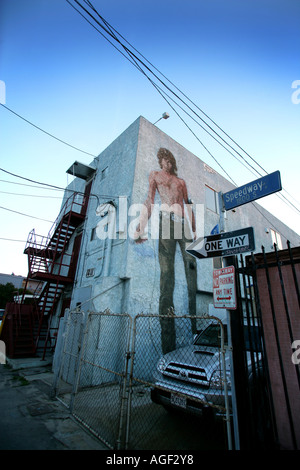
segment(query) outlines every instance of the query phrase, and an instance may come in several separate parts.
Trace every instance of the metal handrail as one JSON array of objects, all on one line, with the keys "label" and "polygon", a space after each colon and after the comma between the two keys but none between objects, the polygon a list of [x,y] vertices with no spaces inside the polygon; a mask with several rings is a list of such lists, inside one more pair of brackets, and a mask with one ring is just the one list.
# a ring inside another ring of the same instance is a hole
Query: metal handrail
[{"label": "metal handrail", "polygon": [[[29,273],[38,272],[60,275],[62,270],[71,266],[72,255],[64,252],[65,247],[68,240],[68,236],[70,224],[70,219],[68,220],[63,237],[61,236],[63,225],[62,227],[62,222],[65,216],[73,212],[80,213],[80,211],[72,209],[82,209],[85,202],[84,197],[81,202],[75,201],[79,193],[73,193],[66,201],[62,207],[59,214],[49,231],[47,236],[39,235],[36,234],[34,229],[30,232],[26,244],[25,250],[29,248],[36,250],[40,250],[40,255],[43,250],[48,250],[48,257],[44,256],[39,256],[36,252],[28,253],[29,259]],[[57,239],[55,242],[52,247],[51,242],[57,230],[58,230]],[[58,251],[61,255],[61,258],[59,262],[55,262]],[[63,241],[63,246],[59,251],[58,246],[60,241]],[[63,262],[65,256],[69,257],[68,262]],[[52,257],[49,257],[52,251]],[[53,272],[58,269],[58,272]]]}]

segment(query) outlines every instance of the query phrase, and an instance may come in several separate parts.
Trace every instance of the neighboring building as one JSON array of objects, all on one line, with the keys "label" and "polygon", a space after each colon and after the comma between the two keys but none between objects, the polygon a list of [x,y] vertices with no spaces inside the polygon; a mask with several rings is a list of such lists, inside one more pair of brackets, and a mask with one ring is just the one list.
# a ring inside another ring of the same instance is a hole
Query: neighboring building
[{"label": "neighboring building", "polygon": [[[102,311],[109,309],[115,313],[127,313],[134,316],[140,313],[159,313],[160,279],[163,264],[162,255],[159,249],[158,227],[160,198],[158,192],[164,183],[156,179],[161,169],[157,157],[159,148],[166,148],[174,155],[180,180],[185,182],[188,196],[193,202],[197,237],[208,235],[219,222],[218,192],[225,192],[234,188],[233,184],[141,116],[106,149],[88,165],[75,162],[67,172],[76,177],[66,189],[61,212],[46,243],[36,235],[31,234],[25,251],[29,257],[30,278],[44,280],[48,286],[48,297],[52,293],[54,311],[48,310],[52,317],[52,326],[57,327],[66,307],[73,309],[80,306],[83,311]],[[225,213],[226,231],[236,230],[248,227],[254,227],[256,248],[260,251],[262,245],[271,252],[275,239],[280,249],[288,239],[292,246],[299,246],[300,236],[290,229],[278,219],[256,203],[250,203]],[[191,310],[188,293],[185,268],[196,272],[187,273],[192,284],[197,278],[196,312],[200,314],[208,313],[212,298],[212,274],[214,266],[218,268],[218,260],[212,258],[195,261],[192,256],[190,266],[184,264],[178,243],[175,254],[175,271],[174,304],[175,313],[188,314]],[[140,220],[140,211],[148,195],[149,187],[155,190],[154,209],[148,224],[150,232],[148,240],[138,244],[132,237]],[[178,196],[179,186],[168,189]]]},{"label": "neighboring building", "polygon": [[24,276],[16,275],[12,273],[11,275],[5,274],[0,273],[0,284],[5,285],[8,283],[10,283],[14,285],[16,289],[26,289],[31,292],[37,294],[41,293],[43,287],[41,282],[33,279],[28,279]]},{"label": "neighboring building", "polygon": [[23,287],[23,283],[25,278],[22,276],[16,275],[12,273],[11,275],[7,274],[0,273],[0,284],[5,285],[8,283],[9,283],[13,284],[16,289],[19,289]]}]

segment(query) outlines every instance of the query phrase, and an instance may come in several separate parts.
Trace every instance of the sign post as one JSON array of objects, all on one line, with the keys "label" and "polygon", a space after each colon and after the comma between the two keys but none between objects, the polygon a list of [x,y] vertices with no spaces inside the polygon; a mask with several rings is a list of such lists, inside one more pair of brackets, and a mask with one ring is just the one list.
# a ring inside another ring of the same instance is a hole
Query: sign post
[{"label": "sign post", "polygon": [[[234,354],[233,348],[235,341],[232,340],[232,325],[234,328],[234,323],[237,323],[236,314],[237,316],[238,312],[231,313],[231,310],[227,308],[226,310],[227,324],[227,328],[228,344],[230,361],[231,379],[232,406],[233,414],[233,428],[235,447],[236,451],[240,449],[240,441],[239,424],[238,409],[235,380],[237,373],[235,369],[236,363],[234,359]],[[219,200],[219,205],[220,217],[219,222],[222,234],[225,230],[225,211],[226,211],[222,192],[218,192]],[[235,262],[234,256],[226,258],[222,258],[222,263],[223,269],[226,269],[230,264]],[[254,241],[253,228],[252,233],[253,238],[252,240],[254,245]],[[254,250],[254,246],[253,247],[252,251]]]}]

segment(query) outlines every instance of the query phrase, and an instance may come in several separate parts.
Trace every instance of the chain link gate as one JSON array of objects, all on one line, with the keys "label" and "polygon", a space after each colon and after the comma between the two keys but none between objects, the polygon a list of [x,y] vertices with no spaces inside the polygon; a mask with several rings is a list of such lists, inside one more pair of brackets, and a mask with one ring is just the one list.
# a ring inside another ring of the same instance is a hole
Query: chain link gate
[{"label": "chain link gate", "polygon": [[[163,318],[157,315],[138,315],[133,318],[126,314],[115,314],[108,312],[88,314],[87,320],[83,315],[79,328],[78,316],[71,315],[65,335],[65,345],[56,387],[57,397],[67,405],[74,417],[105,443],[110,449],[225,449],[231,446],[230,415],[230,378],[226,372],[228,359],[228,351],[226,347],[226,330],[221,321],[213,317],[196,317],[198,330],[202,331],[202,340],[193,345],[194,336],[191,330],[191,316],[181,316],[163,317],[175,323],[176,337],[176,350],[163,357],[161,342],[161,322]],[[161,364],[170,359],[172,371],[161,368]],[[166,392],[174,401],[166,405],[165,400]],[[81,347],[77,341],[81,336]],[[176,363],[178,353],[181,359]],[[188,420],[185,412],[189,411]]]},{"label": "chain link gate", "polygon": [[[132,347],[134,358],[131,364],[129,388],[130,392],[127,427],[126,444],[127,448],[139,450],[202,450],[225,449],[231,446],[229,387],[230,381],[228,367],[229,358],[225,340],[226,331],[221,321],[214,317],[196,316],[197,329],[201,333],[193,337],[191,324],[196,318],[191,316],[174,316],[142,315],[134,317]],[[176,339],[176,349],[162,356],[161,347],[161,322],[167,320],[175,323]]]}]

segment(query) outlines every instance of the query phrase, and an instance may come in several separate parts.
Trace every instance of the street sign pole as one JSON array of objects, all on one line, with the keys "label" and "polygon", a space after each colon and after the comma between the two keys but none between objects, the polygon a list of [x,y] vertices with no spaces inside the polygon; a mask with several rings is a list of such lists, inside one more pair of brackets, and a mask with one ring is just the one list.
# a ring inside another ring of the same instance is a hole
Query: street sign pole
[{"label": "street sign pole", "polygon": [[[231,383],[232,404],[233,418],[233,425],[235,448],[236,450],[240,450],[239,428],[238,423],[238,413],[236,395],[234,363],[233,356],[233,345],[232,343],[231,324],[233,320],[233,315],[237,314],[231,312],[233,311],[226,309],[227,322],[227,326],[228,344],[230,356]],[[218,195],[219,201],[219,219],[220,233],[224,233],[226,231],[225,222],[225,207],[223,197],[223,193],[219,191]],[[222,267],[226,267],[230,265],[234,257],[221,257],[221,263]]]},{"label": "street sign pole", "polygon": [[223,197],[223,193],[221,192],[218,193],[219,203],[219,219],[220,233],[225,232],[225,207]]}]

